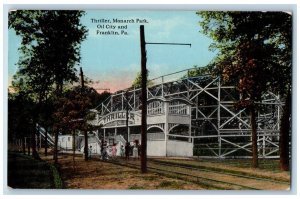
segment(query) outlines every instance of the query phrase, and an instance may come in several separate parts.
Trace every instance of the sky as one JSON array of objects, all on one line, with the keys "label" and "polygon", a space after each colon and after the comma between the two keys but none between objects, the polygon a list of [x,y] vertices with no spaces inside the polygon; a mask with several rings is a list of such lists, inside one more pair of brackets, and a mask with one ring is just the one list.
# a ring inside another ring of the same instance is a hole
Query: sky
[{"label": "sky", "polygon": [[[208,50],[212,40],[200,32],[199,22],[201,18],[196,15],[195,11],[140,11],[120,11],[86,10],[86,14],[81,19],[82,24],[88,29],[88,36],[81,44],[81,61],[76,67],[82,67],[84,74],[95,82],[98,82],[93,85],[96,88],[109,88],[111,92],[130,87],[140,69],[140,39],[139,26],[144,24],[145,30],[145,38],[146,42],[185,43],[190,43],[191,47],[187,46],[163,45],[146,45],[147,55],[147,68],[149,71],[149,79],[190,68],[194,66],[205,66],[212,60],[216,53],[212,52]],[[9,45],[8,76],[9,82],[17,70],[17,64],[20,54],[17,52],[20,45],[21,38],[15,35],[14,30],[9,30]],[[107,31],[116,31],[120,35],[106,35],[98,33]],[[114,22],[114,19],[121,20],[130,20],[130,23],[124,23]],[[127,33],[126,35],[121,33],[122,30]]]}]

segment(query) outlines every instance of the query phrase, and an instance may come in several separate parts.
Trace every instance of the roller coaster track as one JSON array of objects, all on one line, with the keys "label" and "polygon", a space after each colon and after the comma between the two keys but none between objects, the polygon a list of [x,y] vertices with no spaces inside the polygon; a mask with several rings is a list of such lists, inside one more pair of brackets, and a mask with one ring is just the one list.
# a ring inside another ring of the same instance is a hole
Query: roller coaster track
[{"label": "roller coaster track", "polygon": [[[148,108],[149,114],[153,118],[162,112],[155,113],[155,110],[163,110],[164,103],[150,104],[156,102],[169,101],[169,105],[172,103],[182,105],[177,99],[186,100],[190,107],[190,125],[190,129],[196,150],[194,155],[199,156],[224,158],[225,157],[233,157],[240,158],[251,157],[251,151],[248,149],[251,144],[251,130],[250,117],[246,109],[238,110],[234,106],[240,97],[234,85],[229,85],[223,82],[221,78],[207,74],[194,77],[187,76],[188,72],[196,69],[192,68],[159,77],[151,80],[154,84],[147,87],[147,98],[149,102]],[[268,91],[262,95],[262,101],[258,103],[260,108],[257,113],[257,131],[259,136],[258,143],[262,147],[259,151],[259,157],[268,158],[278,158],[279,143],[278,143],[280,120],[284,104],[279,95]],[[120,90],[114,93],[100,104],[94,108],[100,118],[116,112],[124,112],[127,110],[132,113],[136,113],[140,110],[141,102],[140,97],[141,89],[133,87],[124,90]],[[180,140],[179,134],[172,133],[180,130],[180,124],[177,128],[169,128],[179,122],[175,122],[160,126],[162,131],[169,134],[173,134],[173,138]],[[175,112],[184,115],[179,106],[172,105],[168,112],[173,114],[173,107]],[[153,127],[157,127],[157,124],[149,124]],[[98,121],[93,121],[94,126]]]}]

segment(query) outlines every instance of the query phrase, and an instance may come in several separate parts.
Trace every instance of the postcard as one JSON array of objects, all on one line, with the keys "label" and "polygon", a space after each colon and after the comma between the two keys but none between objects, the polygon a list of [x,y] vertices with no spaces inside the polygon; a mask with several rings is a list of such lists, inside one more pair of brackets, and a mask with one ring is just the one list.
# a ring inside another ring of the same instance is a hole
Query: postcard
[{"label": "postcard", "polygon": [[17,10],[8,11],[8,147],[7,186],[13,189],[41,189],[132,190],[196,190],[200,193],[204,190],[278,190],[288,192],[291,186],[291,132],[292,60],[292,23],[293,13],[288,11],[243,11],[163,10]]}]

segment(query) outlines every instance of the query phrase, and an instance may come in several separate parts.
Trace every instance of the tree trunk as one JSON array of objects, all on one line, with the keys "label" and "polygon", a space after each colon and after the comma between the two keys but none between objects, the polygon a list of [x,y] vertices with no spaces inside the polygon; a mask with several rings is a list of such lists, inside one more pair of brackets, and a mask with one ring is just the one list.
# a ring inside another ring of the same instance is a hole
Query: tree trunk
[{"label": "tree trunk", "polygon": [[256,118],[256,113],[255,108],[253,105],[250,109],[250,115],[252,135],[252,166],[253,168],[257,168],[258,166],[258,154],[257,139],[257,135]]},{"label": "tree trunk", "polygon": [[35,132],[36,131],[32,130],[31,135],[31,141],[32,155],[36,152],[36,143],[35,136]]},{"label": "tree trunk", "polygon": [[288,171],[289,169],[289,142],[290,126],[291,106],[291,92],[289,88],[287,95],[283,112],[283,114],[281,118],[280,137],[279,145],[280,151],[280,169],[284,171]]},{"label": "tree trunk", "polygon": [[31,141],[31,137],[28,141],[27,146],[27,150],[29,156],[30,154],[30,141],[31,143],[30,139]]},{"label": "tree trunk", "polygon": [[58,162],[58,130],[55,130],[54,145],[54,149],[53,158],[56,165]]},{"label": "tree trunk", "polygon": [[[36,129],[35,126],[32,130],[31,137],[31,143],[32,151],[32,155],[34,159],[40,159],[40,158],[36,149]],[[35,122],[32,124],[35,125]]]},{"label": "tree trunk", "polygon": [[45,149],[45,156],[47,156],[47,150],[48,146],[47,142],[48,140],[48,132],[49,131],[45,130],[45,137],[44,141],[45,141],[44,145]]},{"label": "tree trunk", "polygon": [[[59,129],[55,129],[57,130],[54,130],[54,150],[53,157],[55,164],[55,166],[58,162],[58,137]],[[59,100],[59,98],[62,94],[62,88],[63,82],[61,80],[57,79],[56,82],[56,96]]]},{"label": "tree trunk", "polygon": [[85,157],[84,158],[86,162],[88,159],[88,141],[87,130],[84,130],[85,145],[84,148],[84,155]]},{"label": "tree trunk", "polygon": [[22,140],[22,149],[24,156],[26,154],[25,143],[25,139],[27,138],[23,137]]}]

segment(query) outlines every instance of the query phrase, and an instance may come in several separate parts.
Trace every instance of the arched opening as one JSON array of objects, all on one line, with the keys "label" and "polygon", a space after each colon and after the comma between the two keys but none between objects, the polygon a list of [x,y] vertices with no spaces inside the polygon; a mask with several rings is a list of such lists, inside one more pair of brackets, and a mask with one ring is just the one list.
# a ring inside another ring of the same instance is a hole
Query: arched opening
[{"label": "arched opening", "polygon": [[164,140],[165,138],[164,129],[161,128],[163,127],[157,126],[152,126],[148,128],[147,131],[147,140]]},{"label": "arched opening", "polygon": [[170,127],[169,134],[169,140],[174,140],[185,141],[189,141],[189,138],[183,136],[189,136],[189,126],[185,124],[178,124],[180,125],[176,125],[171,128]]}]

